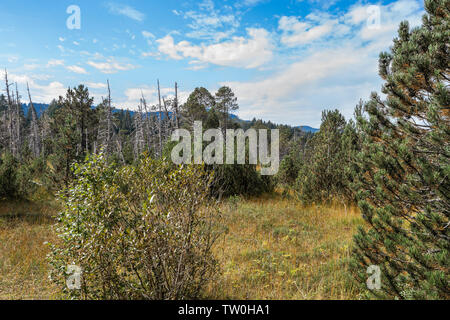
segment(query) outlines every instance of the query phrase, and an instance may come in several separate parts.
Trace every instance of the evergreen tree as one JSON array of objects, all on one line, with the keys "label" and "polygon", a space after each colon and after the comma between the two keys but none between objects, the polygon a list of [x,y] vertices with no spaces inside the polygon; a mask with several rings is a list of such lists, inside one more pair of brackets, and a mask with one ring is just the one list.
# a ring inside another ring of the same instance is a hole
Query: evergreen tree
[{"label": "evergreen tree", "polygon": [[221,126],[222,130],[226,130],[228,127],[230,113],[239,109],[239,107],[237,103],[237,99],[230,87],[222,86],[218,91],[215,96],[216,100],[215,108],[217,112],[221,115]]},{"label": "evergreen tree", "polygon": [[6,98],[4,94],[0,94],[0,112],[5,112],[3,111],[7,110],[7,102]]},{"label": "evergreen tree", "polygon": [[182,107],[181,113],[184,121],[190,129],[193,125],[194,121],[206,121],[208,116],[208,110],[214,107],[215,102],[214,98],[207,89],[201,87],[195,89],[190,95],[187,100],[187,101]]},{"label": "evergreen tree", "polygon": [[449,26],[450,0],[427,0],[425,4],[426,13],[421,27],[410,30],[408,22],[402,22],[390,53],[381,53],[379,61],[380,75],[385,82],[382,89],[387,98],[383,101],[375,92],[365,107],[369,118],[359,117],[359,125],[364,134],[363,149],[359,156],[361,162],[359,180],[356,184],[360,208],[369,226],[368,231],[361,227],[355,238],[355,261],[361,283],[366,283],[368,265],[378,265],[381,270],[381,290],[372,290],[375,295],[384,298],[413,299],[449,299],[450,235],[450,183],[449,179],[450,169],[450,97],[449,86],[450,30]]},{"label": "evergreen tree", "polygon": [[77,88],[71,89],[69,87],[65,98],[60,97],[59,105],[63,106],[64,111],[73,115],[76,120],[80,136],[80,152],[85,155],[89,150],[89,142],[92,134],[90,130],[96,121],[95,112],[92,108],[93,101],[94,99],[89,96],[88,88],[83,85],[79,85]]},{"label": "evergreen tree", "polygon": [[345,182],[344,175],[344,168],[346,164],[343,161],[343,135],[347,124],[344,117],[340,114],[338,110],[332,111],[324,111],[322,115],[322,123],[320,129],[309,142],[307,148],[307,157],[303,159],[303,165],[299,172],[297,180],[297,188],[301,200],[308,203],[313,202],[320,202],[332,200],[338,198],[347,200],[351,200],[346,197],[347,193],[345,191],[348,187]]}]

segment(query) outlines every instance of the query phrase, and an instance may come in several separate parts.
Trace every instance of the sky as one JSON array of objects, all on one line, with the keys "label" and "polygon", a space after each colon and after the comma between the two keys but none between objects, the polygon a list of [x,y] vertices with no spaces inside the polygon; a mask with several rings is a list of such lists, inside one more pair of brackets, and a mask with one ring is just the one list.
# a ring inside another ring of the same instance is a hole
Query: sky
[{"label": "sky", "polygon": [[26,0],[0,1],[0,69],[7,69],[11,82],[16,82],[25,102],[28,81],[34,102],[47,103],[65,93],[68,87],[86,84],[98,104],[107,93],[106,82],[110,82],[114,107],[135,110],[143,93],[149,103],[156,104],[157,98],[156,81],[160,80],[163,95],[169,97],[174,94],[174,82],[178,83],[180,100],[185,100],[196,87],[204,87],[214,93],[223,85],[230,86],[237,96],[240,108],[237,114],[240,118],[250,120],[256,118],[284,124],[320,126],[322,110],[337,109],[347,118],[352,117],[354,108],[360,99],[367,100],[373,91],[380,91],[382,82],[378,75],[378,54],[389,49],[401,21],[408,20],[412,26],[419,26],[424,10],[422,0],[370,1],[323,0],[203,0],[199,1],[149,0],[144,1]]}]

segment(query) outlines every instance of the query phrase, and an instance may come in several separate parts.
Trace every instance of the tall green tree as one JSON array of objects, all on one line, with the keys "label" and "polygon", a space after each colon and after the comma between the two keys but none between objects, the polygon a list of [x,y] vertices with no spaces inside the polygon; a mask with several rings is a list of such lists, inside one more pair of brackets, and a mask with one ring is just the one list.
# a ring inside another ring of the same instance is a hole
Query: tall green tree
[{"label": "tall green tree", "polygon": [[65,112],[70,113],[76,120],[80,136],[80,150],[82,154],[86,154],[89,150],[88,138],[89,138],[91,133],[90,130],[96,118],[94,115],[95,111],[92,107],[94,99],[90,97],[88,88],[83,85],[79,85],[78,87],[73,89],[69,88],[64,98],[60,97],[59,105],[61,105]]},{"label": "tall green tree", "polygon": [[238,102],[237,104],[237,99],[230,87],[222,86],[215,95],[216,102],[215,107],[216,111],[221,115],[221,126],[222,130],[226,130],[228,127],[230,113],[239,109]]},{"label": "tall green tree", "polygon": [[346,191],[349,187],[344,178],[345,163],[343,157],[345,150],[343,150],[343,135],[347,125],[345,118],[340,114],[338,110],[330,111],[323,111],[322,118],[322,123],[320,129],[308,143],[306,152],[307,156],[303,159],[303,164],[300,169],[297,180],[297,188],[300,199],[305,202],[320,202],[332,200],[338,198],[341,200],[349,200]]},{"label": "tall green tree", "polygon": [[367,266],[376,265],[381,268],[381,290],[372,290],[374,295],[384,298],[413,299],[449,299],[450,259],[449,255],[450,243],[450,180],[450,111],[449,73],[450,43],[450,0],[426,0],[425,5],[426,13],[421,27],[410,29],[408,22],[402,22],[390,52],[381,53],[379,61],[379,71],[384,83],[382,91],[386,96],[385,101],[374,93],[371,99],[365,106],[369,118],[359,117],[359,124],[364,134],[364,144],[360,156],[362,173],[357,185],[359,204],[363,215],[369,226],[366,230],[361,227],[355,238],[355,253],[356,265],[361,282],[365,284]]},{"label": "tall green tree", "polygon": [[193,126],[194,121],[206,121],[208,117],[208,111],[214,107],[215,103],[214,98],[208,90],[202,87],[195,89],[188,98],[186,103],[182,106],[181,111],[182,116],[186,126],[190,128]]}]

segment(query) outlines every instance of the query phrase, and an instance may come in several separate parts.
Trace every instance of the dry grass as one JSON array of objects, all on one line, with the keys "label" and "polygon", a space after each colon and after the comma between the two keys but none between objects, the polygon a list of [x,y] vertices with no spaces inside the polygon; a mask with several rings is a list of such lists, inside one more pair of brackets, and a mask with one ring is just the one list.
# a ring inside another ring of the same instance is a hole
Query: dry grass
[{"label": "dry grass", "polygon": [[[294,201],[275,197],[268,197],[260,199],[248,200],[232,199],[223,205],[224,220],[229,232],[219,240],[215,249],[223,274],[207,291],[208,297],[217,299],[358,299],[358,292],[348,271],[348,262],[352,238],[357,226],[363,223],[358,210],[353,207],[346,211],[340,207],[318,207],[304,208]],[[51,228],[56,208],[29,203],[4,203],[0,204],[0,299],[52,299],[57,297],[55,288],[48,279],[48,266],[45,258],[48,251],[43,242],[56,240]]]},{"label": "dry grass", "polygon": [[229,231],[216,248],[216,252],[223,270],[223,278],[210,289],[209,293],[213,298],[224,299],[358,299],[358,291],[348,270],[348,266],[352,237],[358,225],[364,223],[357,208],[346,209],[342,207],[317,207],[304,208],[294,201],[275,197],[244,201],[229,204],[224,211],[225,218]]},{"label": "dry grass", "polygon": [[54,295],[56,291],[48,279],[48,268],[46,260],[47,246],[43,242],[53,240],[55,237],[51,230],[51,226],[54,222],[53,215],[56,209],[46,204],[40,204],[25,202],[3,202],[0,203],[0,299],[51,299]]}]

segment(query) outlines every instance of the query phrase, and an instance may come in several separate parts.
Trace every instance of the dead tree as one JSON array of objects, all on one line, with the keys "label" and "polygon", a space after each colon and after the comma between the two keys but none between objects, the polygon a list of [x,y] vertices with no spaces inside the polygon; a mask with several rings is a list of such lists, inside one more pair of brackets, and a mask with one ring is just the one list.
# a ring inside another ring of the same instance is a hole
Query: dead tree
[{"label": "dead tree", "polygon": [[158,116],[158,126],[159,144],[159,156],[162,156],[162,109],[161,100],[160,85],[159,80],[157,80],[158,92],[159,111]]},{"label": "dead tree", "polygon": [[41,154],[46,155],[46,143],[47,139],[51,138],[51,131],[52,133],[51,126],[51,121],[46,111],[44,112],[43,112],[39,120],[40,120],[40,139],[41,150],[42,148]]},{"label": "dead tree", "polygon": [[10,152],[14,154],[15,146],[15,141],[13,137],[14,118],[13,113],[13,97],[11,96],[10,89],[11,84],[9,84],[7,71],[5,68],[5,82],[7,97],[7,104],[6,121],[8,129],[8,133],[7,138],[9,141],[9,146]]},{"label": "dead tree", "polygon": [[168,105],[168,101],[163,97],[164,115],[165,115],[163,123],[163,142],[166,143],[170,137],[172,125],[172,120],[170,116]]},{"label": "dead tree", "polygon": [[31,113],[30,135],[29,137],[30,149],[32,150],[33,154],[36,158],[40,156],[40,147],[41,139],[39,135],[40,131],[39,132],[39,127],[37,114],[33,104],[32,100],[28,83],[27,84],[27,89],[29,100],[29,109]]},{"label": "dead tree", "polygon": [[[107,80],[107,84],[108,94],[106,99],[102,97],[102,101],[101,106],[99,110],[99,119],[97,131],[97,137],[95,142],[94,140],[94,153],[96,153],[99,149],[104,151],[108,155],[110,155],[116,151],[116,133],[117,127],[113,120],[113,109],[112,105],[111,92],[109,80]],[[100,148],[96,148],[98,144]]]},{"label": "dead tree", "polygon": [[133,118],[135,130],[134,131],[134,152],[135,160],[137,160],[139,156],[143,151],[145,147],[145,140],[144,125],[143,121],[142,104],[142,100],[138,107],[138,111],[135,114],[134,118]]},{"label": "dead tree", "polygon": [[151,152],[152,146],[152,138],[153,138],[151,113],[149,111],[146,100],[142,91],[141,92],[142,97],[141,99],[144,109],[145,115],[144,119],[145,131],[145,136],[146,138],[148,151]]},{"label": "dead tree", "polygon": [[174,110],[175,128],[178,129],[179,129],[179,120],[178,103],[178,85],[176,81],[175,83],[175,96],[173,104],[174,106]]},{"label": "dead tree", "polygon": [[22,131],[21,129],[22,125],[21,110],[22,106],[21,105],[20,98],[18,90],[17,81],[15,84],[16,101],[15,108],[15,117],[14,115],[15,121],[15,127],[16,151],[16,155],[19,159],[20,157],[20,148],[22,145]]},{"label": "dead tree", "polygon": [[112,116],[111,97],[111,92],[110,87],[109,80],[107,80],[108,93],[107,108],[107,131],[106,138],[107,150],[109,153],[111,146],[111,140],[112,120]]}]

